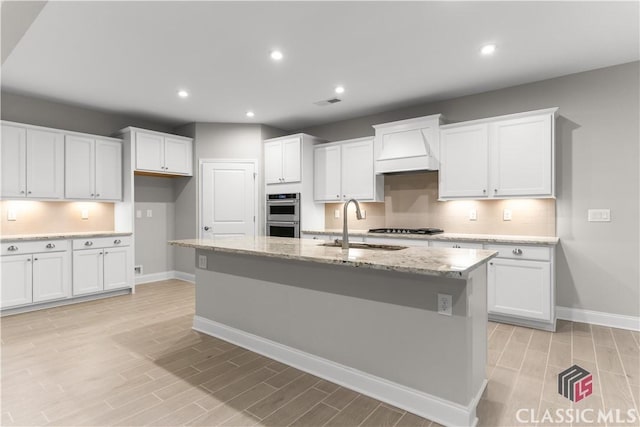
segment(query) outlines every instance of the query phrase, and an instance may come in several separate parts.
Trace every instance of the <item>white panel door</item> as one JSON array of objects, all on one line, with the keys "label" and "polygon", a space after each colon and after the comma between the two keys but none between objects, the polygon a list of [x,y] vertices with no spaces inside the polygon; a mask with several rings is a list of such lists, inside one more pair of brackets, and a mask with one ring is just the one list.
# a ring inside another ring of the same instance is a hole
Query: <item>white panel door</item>
[{"label": "white panel door", "polygon": [[95,198],[102,200],[122,200],[122,144],[117,142],[111,141],[96,140],[95,145]]},{"label": "white panel door", "polygon": [[339,145],[327,146],[329,147],[317,146],[314,149],[314,200],[319,201],[337,201],[341,200],[341,148]]},{"label": "white panel door", "polygon": [[480,125],[461,127],[442,130],[440,138],[439,198],[472,197],[477,198],[488,197],[488,127],[485,123]]},{"label": "white panel door", "polygon": [[254,163],[226,162],[204,162],[202,169],[201,186],[202,190],[201,203],[201,238],[210,238],[228,236],[255,236],[255,201],[256,193],[254,172],[255,168]]},{"label": "white panel door", "polygon": [[166,172],[181,174],[192,175],[192,142],[168,137],[165,137],[165,164],[164,164]]},{"label": "white panel door", "polygon": [[27,167],[27,197],[56,199],[59,198],[64,198],[64,142],[63,135],[58,133],[38,130],[28,129],[26,137],[27,145],[26,149]]},{"label": "white panel door", "polygon": [[282,145],[280,141],[276,141],[272,142],[264,143],[265,175],[265,184],[276,184],[282,182]]},{"label": "white panel door", "polygon": [[372,200],[374,196],[373,140],[365,141],[342,144],[342,196],[345,200],[353,198],[360,200]]},{"label": "white panel door", "polygon": [[70,297],[71,278],[69,274],[70,270],[69,256],[69,252],[55,252],[51,253],[37,253],[33,255],[33,302],[39,302]]},{"label": "white panel door", "polygon": [[32,254],[25,255],[3,256],[1,262],[2,268],[1,275],[0,306],[3,308],[32,303]]},{"label": "white panel door", "polygon": [[282,174],[283,182],[291,183],[292,182],[299,182],[301,179],[301,140],[298,136],[290,139],[282,140]]},{"label": "white panel door", "polygon": [[90,250],[81,250],[73,251],[73,295],[79,295],[103,291],[103,281],[104,277],[103,272],[103,249],[92,249]]},{"label": "white panel door", "polygon": [[136,132],[136,170],[141,170],[159,172],[164,172],[164,137],[159,135],[140,132]]},{"label": "white panel door", "polygon": [[541,196],[553,194],[552,189],[552,115],[530,117],[497,122],[491,125],[492,174],[491,179],[493,196],[497,197],[518,196]]},{"label": "white panel door", "polygon": [[539,320],[551,320],[551,279],[549,262],[513,260],[497,258],[489,262],[488,271],[488,312]]},{"label": "white panel door", "polygon": [[118,247],[114,248],[104,248],[104,290],[117,289],[131,286],[129,279],[130,272],[134,268],[128,264],[130,247]]},{"label": "white panel door", "polygon": [[14,126],[2,125],[1,158],[0,172],[1,174],[1,197],[6,198],[26,197],[26,129]]},{"label": "white panel door", "polygon": [[91,138],[67,135],[65,138],[65,197],[72,199],[93,199],[95,196],[95,164],[94,160],[95,156],[95,140]]}]

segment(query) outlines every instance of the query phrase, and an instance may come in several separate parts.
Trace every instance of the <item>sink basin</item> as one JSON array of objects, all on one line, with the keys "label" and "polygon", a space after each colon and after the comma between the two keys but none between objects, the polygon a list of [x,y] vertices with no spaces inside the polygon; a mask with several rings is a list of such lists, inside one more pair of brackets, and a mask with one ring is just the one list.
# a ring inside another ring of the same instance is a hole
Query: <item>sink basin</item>
[{"label": "sink basin", "polygon": [[[380,250],[383,251],[395,251],[404,249],[408,248],[406,246],[392,245],[377,244],[355,243],[349,243],[349,248],[358,249]],[[318,246],[335,247],[342,247],[342,240],[335,240],[337,241],[324,243]]]}]

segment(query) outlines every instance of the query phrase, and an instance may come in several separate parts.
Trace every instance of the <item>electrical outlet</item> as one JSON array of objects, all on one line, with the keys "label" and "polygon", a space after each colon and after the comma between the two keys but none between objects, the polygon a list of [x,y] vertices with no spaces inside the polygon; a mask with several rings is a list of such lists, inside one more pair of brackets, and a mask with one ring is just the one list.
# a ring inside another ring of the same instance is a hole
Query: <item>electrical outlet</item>
[{"label": "electrical outlet", "polygon": [[452,316],[452,296],[445,294],[437,294],[438,302],[438,313],[443,315]]},{"label": "electrical outlet", "polygon": [[81,212],[81,219],[84,220],[88,220],[89,218],[89,210],[87,209],[82,209]]},{"label": "electrical outlet", "polygon": [[477,219],[477,210],[475,209],[471,209],[469,212],[469,220],[472,221],[476,221]]},{"label": "electrical outlet", "polygon": [[610,209],[588,209],[588,222],[611,222]]},{"label": "electrical outlet", "polygon": [[334,212],[334,218],[340,218],[340,211],[339,209],[335,209]]},{"label": "electrical outlet", "polygon": [[146,210],[146,216],[147,218],[151,218],[153,215],[153,214],[151,209],[147,209],[149,210]]},{"label": "electrical outlet", "polygon": [[142,275],[143,273],[143,266],[141,265],[136,265],[138,266],[134,266],[134,274],[137,275]]},{"label": "electrical outlet", "polygon": [[136,218],[142,218],[142,211],[140,210],[136,210]]},{"label": "electrical outlet", "polygon": [[503,212],[503,220],[506,221],[511,221],[512,219],[512,211],[509,209],[504,209]]},{"label": "electrical outlet", "polygon": [[207,259],[206,255],[199,255],[198,258],[198,268],[202,269],[206,269],[207,267]]},{"label": "electrical outlet", "polygon": [[17,219],[16,210],[11,208],[7,210],[7,221],[16,221]]}]

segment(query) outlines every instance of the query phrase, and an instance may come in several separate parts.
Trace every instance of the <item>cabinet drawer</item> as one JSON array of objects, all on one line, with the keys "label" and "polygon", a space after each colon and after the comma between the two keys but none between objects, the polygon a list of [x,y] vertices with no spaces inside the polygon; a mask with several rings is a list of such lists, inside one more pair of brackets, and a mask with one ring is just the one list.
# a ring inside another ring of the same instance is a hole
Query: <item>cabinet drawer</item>
[{"label": "cabinet drawer", "polygon": [[367,244],[368,243],[372,244],[395,245],[404,246],[429,247],[429,241],[420,239],[396,238],[371,237],[367,236],[365,240]]},{"label": "cabinet drawer", "polygon": [[112,237],[89,238],[85,239],[77,239],[73,240],[73,250],[90,249],[94,249],[110,247],[129,246],[131,241],[131,236],[114,236]]},{"label": "cabinet drawer", "polygon": [[1,248],[1,255],[12,255],[33,253],[54,252],[67,251],[69,248],[69,240],[39,240],[37,241],[20,241],[9,243],[2,243]]},{"label": "cabinet drawer", "polygon": [[481,243],[463,242],[446,241],[432,240],[430,244],[431,247],[442,248],[454,248],[475,249],[483,249],[483,245]]},{"label": "cabinet drawer", "polygon": [[485,245],[485,249],[499,252],[498,253],[498,258],[522,259],[546,261],[551,261],[551,248],[538,246],[516,245]]}]

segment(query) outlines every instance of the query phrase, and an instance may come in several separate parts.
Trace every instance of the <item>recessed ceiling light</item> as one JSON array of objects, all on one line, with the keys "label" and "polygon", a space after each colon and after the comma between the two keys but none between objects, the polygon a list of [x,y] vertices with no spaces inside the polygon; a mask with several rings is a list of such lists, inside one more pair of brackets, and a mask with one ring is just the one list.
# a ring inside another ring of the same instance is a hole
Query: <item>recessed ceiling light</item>
[{"label": "recessed ceiling light", "polygon": [[179,97],[183,98],[187,98],[189,95],[189,93],[185,90],[179,90],[177,94],[178,94]]},{"label": "recessed ceiling light", "polygon": [[496,49],[496,45],[494,44],[487,44],[481,48],[481,53],[484,55],[490,55],[494,53]]},{"label": "recessed ceiling light", "polygon": [[247,111],[246,114],[247,117],[251,118],[255,116],[255,113],[252,111]]},{"label": "recessed ceiling light", "polygon": [[270,54],[271,59],[278,61],[283,59],[283,54],[281,51],[277,50],[273,50]]},{"label": "recessed ceiling light", "polygon": [[342,86],[337,86],[335,89],[335,93],[337,94],[341,94],[345,92],[345,88]]}]

